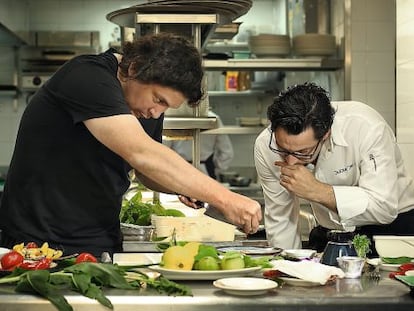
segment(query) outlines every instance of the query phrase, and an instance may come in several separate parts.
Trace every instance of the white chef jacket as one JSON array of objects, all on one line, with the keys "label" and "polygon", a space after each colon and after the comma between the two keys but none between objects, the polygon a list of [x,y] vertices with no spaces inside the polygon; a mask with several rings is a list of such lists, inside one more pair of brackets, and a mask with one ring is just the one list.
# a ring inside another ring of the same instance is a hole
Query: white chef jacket
[{"label": "white chef jacket", "polygon": [[[319,224],[329,229],[339,229],[352,231],[358,226],[373,224],[387,224],[392,222],[399,213],[406,212],[414,208],[414,189],[413,180],[408,174],[393,132],[381,115],[369,106],[359,102],[351,101],[342,102],[331,102],[336,111],[329,138],[323,144],[315,167],[308,165],[318,180],[333,186],[337,207],[338,215],[318,203],[310,202],[312,210]],[[263,190],[265,202],[265,209],[264,218],[268,240],[274,247],[289,248],[301,248],[299,221],[299,199],[279,184],[280,168],[274,165],[275,160],[283,160],[279,155],[272,152],[268,147],[271,131],[268,127],[258,135],[255,144],[255,165]]]},{"label": "white chef jacket", "polygon": [[[200,170],[209,175],[203,162],[204,162],[213,154],[213,160],[216,170],[226,170],[232,162],[234,155],[233,147],[230,139],[228,135],[204,134],[200,135]],[[171,140],[165,141],[163,143],[173,149],[185,159],[188,161],[192,161],[192,140]],[[207,112],[209,117],[216,117],[218,127],[222,127],[223,123],[218,115],[211,111]]]}]

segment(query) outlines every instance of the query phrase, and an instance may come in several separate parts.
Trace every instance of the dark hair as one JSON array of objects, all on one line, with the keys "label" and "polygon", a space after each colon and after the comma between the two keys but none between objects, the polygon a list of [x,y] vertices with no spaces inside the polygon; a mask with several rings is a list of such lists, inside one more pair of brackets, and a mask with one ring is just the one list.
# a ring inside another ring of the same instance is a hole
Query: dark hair
[{"label": "dark hair", "polygon": [[321,139],[327,133],[331,126],[334,118],[335,111],[331,105],[327,91],[313,83],[306,83],[290,87],[285,91],[279,94],[268,108],[267,115],[271,123],[272,132],[279,127],[283,128],[289,135],[298,135],[311,126],[315,134],[315,139]]},{"label": "dark hair", "polygon": [[[169,87],[182,93],[187,99],[189,104],[193,106],[198,104],[203,95],[202,84],[203,72],[201,55],[195,46],[190,41],[183,37],[169,33],[159,33],[140,37],[132,42],[125,42],[122,48],[123,58],[119,65],[121,76],[128,79],[135,79],[142,83],[149,84],[157,84],[165,87]],[[129,68],[134,74],[129,74]]]}]

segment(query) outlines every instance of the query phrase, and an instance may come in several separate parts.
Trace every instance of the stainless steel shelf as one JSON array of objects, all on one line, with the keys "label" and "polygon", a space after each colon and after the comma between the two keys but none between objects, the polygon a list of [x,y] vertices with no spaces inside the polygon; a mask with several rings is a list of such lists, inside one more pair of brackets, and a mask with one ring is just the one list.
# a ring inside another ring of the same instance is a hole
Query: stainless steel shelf
[{"label": "stainless steel shelf", "polygon": [[228,69],[241,70],[248,70],[265,71],[278,70],[289,71],[287,70],[296,71],[334,71],[343,68],[344,62],[342,59],[325,58],[317,57],[310,57],[308,58],[273,58],[251,59],[236,59],[218,60],[204,59],[203,62],[206,70],[224,70]]},{"label": "stainless steel shelf", "polygon": [[245,135],[258,134],[265,128],[263,127],[250,127],[230,126],[224,126],[222,127],[216,128],[208,130],[201,132],[202,135],[207,134],[227,134],[231,135],[238,134]]},{"label": "stainless steel shelf", "polygon": [[245,97],[250,96],[263,96],[269,93],[264,90],[259,90],[249,89],[251,90],[243,91],[208,91],[209,98],[210,97],[225,97],[230,96],[228,97],[241,96]]},{"label": "stainless steel shelf", "polygon": [[215,117],[165,117],[164,122],[164,129],[170,130],[200,129],[204,130],[217,128],[217,121]]}]

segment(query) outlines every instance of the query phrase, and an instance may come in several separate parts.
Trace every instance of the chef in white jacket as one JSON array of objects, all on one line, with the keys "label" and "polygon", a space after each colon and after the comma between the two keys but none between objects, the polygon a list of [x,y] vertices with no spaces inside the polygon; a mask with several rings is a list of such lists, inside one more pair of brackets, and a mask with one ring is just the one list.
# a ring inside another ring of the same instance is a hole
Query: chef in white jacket
[{"label": "chef in white jacket", "polygon": [[[332,229],[353,231],[370,236],[380,234],[414,235],[414,187],[412,178],[408,175],[393,132],[381,115],[365,104],[353,101],[331,102],[325,90],[311,82],[291,87],[276,97],[273,103],[268,109],[268,117],[271,123],[256,139],[254,152],[256,169],[263,189],[265,202],[265,226],[268,239],[273,246],[284,248],[301,248],[300,229],[298,225],[299,213],[299,198],[309,201],[322,233]],[[312,233],[309,242],[322,250],[324,246],[312,240]],[[372,244],[372,254],[376,253]]]},{"label": "chef in white jacket", "polygon": [[[211,177],[217,179],[217,172],[226,170],[232,162],[234,155],[233,147],[230,138],[226,135],[204,134],[200,136],[200,170]],[[165,140],[163,143],[174,150],[189,162],[192,162],[192,140]],[[217,120],[217,126],[222,128],[223,124],[220,118],[217,114],[210,110],[208,113],[208,117],[215,117]]]}]

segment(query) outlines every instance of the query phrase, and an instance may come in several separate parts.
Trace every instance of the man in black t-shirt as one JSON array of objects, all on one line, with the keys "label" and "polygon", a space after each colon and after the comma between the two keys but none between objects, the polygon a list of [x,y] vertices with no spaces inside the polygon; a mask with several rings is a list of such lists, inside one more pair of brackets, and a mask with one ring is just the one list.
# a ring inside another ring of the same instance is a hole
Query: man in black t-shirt
[{"label": "man in black t-shirt", "polygon": [[[34,241],[38,243],[47,242],[53,247],[62,249],[65,254],[89,252],[99,256],[103,251],[114,252],[123,250],[119,222],[119,214],[122,198],[129,186],[128,172],[132,167],[138,172],[140,181],[153,190],[171,193],[176,193],[209,203],[219,209],[229,220],[249,233],[257,230],[261,217],[260,204],[250,199],[232,192],[197,170],[177,154],[161,144],[163,113],[168,108],[177,108],[186,103],[196,105],[202,97],[201,83],[203,74],[200,53],[184,38],[169,34],[159,34],[142,37],[124,45],[122,55],[111,49],[99,55],[85,55],[73,58],[58,70],[33,97],[22,117],[0,207],[1,246],[10,248],[17,243]],[[195,207],[189,200],[188,205]]]}]

